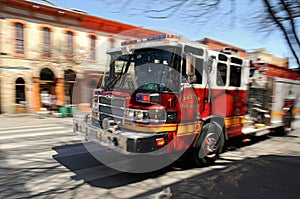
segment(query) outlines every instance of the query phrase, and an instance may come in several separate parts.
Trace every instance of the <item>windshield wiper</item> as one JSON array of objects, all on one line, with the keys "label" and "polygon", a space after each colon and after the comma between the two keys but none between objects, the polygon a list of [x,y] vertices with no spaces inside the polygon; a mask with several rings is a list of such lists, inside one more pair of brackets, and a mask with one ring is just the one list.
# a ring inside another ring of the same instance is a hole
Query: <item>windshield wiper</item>
[{"label": "windshield wiper", "polygon": [[[126,67],[125,64],[123,65],[121,70],[120,74],[111,81],[105,88],[105,89],[109,89],[113,87],[120,79],[123,75],[124,74],[128,71],[128,67],[130,66],[131,60],[132,55],[129,55],[129,58],[127,64],[126,62]],[[125,72],[123,72],[124,70],[124,66],[125,68]]]}]

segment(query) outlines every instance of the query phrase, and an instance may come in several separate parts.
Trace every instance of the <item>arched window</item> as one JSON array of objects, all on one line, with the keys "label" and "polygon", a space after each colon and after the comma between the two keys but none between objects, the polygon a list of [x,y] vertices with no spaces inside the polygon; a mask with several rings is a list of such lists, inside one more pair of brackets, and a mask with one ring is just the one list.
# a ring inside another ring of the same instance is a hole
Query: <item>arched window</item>
[{"label": "arched window", "polygon": [[74,83],[76,79],[76,73],[72,70],[68,69],[70,70],[65,71],[64,78],[66,83],[67,82]]},{"label": "arched window", "polygon": [[55,79],[54,73],[49,69],[47,68],[45,68],[41,70],[40,75],[40,80],[50,81],[54,81]]},{"label": "arched window", "polygon": [[23,78],[19,77],[16,81],[15,83],[16,89],[16,103],[19,104],[25,105],[26,101],[25,103],[26,99],[25,101],[25,82]]},{"label": "arched window", "polygon": [[51,57],[51,32],[50,28],[46,27],[44,27],[43,30],[43,56],[47,57]]},{"label": "arched window", "polygon": [[70,70],[65,71],[64,78],[65,82],[64,86],[65,98],[65,104],[73,104],[73,91],[74,85],[76,78],[76,73],[72,70],[68,69]]},{"label": "arched window", "polygon": [[52,98],[55,93],[55,76],[53,72],[48,68],[45,68],[41,70],[40,75],[40,95],[41,99],[42,107],[47,107],[45,108],[53,109],[54,103],[55,100],[51,100],[56,98]]},{"label": "arched window", "polygon": [[15,52],[18,54],[24,54],[24,26],[23,24],[18,22],[19,23],[15,23]]}]

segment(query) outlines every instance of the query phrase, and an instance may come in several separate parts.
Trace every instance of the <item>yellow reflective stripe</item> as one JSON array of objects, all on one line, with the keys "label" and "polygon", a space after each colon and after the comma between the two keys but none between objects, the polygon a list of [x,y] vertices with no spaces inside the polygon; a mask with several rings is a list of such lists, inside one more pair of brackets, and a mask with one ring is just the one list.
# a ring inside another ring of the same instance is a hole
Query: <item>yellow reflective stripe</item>
[{"label": "yellow reflective stripe", "polygon": [[278,117],[282,117],[284,113],[283,111],[273,111],[271,114],[271,118]]},{"label": "yellow reflective stripe", "polygon": [[193,123],[188,123],[178,124],[177,136],[180,136],[188,134],[195,133],[195,131],[199,128],[199,124],[196,122],[191,122]]},{"label": "yellow reflective stripe", "polygon": [[293,111],[293,115],[297,115],[300,114],[300,108],[296,108],[294,109],[293,109],[292,113]]},{"label": "yellow reflective stripe", "polygon": [[234,126],[238,126],[246,123],[246,121],[245,116],[235,116],[231,117],[226,117],[225,120],[225,127],[228,128]]},{"label": "yellow reflective stripe", "polygon": [[129,122],[131,123],[126,123],[124,124],[124,128],[128,129],[128,130],[144,132],[154,133],[157,132],[167,132],[176,131],[177,127],[176,124],[149,124],[135,123]]},{"label": "yellow reflective stripe", "polygon": [[[271,117],[273,118],[274,117],[280,117],[280,118],[284,116],[284,111],[282,110],[280,111],[275,111],[271,113]],[[292,111],[292,112],[294,116],[300,114],[300,108],[294,108]]]}]

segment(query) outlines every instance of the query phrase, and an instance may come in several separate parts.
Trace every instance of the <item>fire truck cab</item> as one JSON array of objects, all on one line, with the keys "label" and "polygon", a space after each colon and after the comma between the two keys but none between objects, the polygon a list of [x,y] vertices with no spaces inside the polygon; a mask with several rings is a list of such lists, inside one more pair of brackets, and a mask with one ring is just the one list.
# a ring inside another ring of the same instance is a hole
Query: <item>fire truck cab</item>
[{"label": "fire truck cab", "polygon": [[[291,114],[300,108],[299,97],[300,85],[299,81],[273,77],[265,77],[259,79],[258,68],[250,68],[250,62],[237,56],[236,51],[228,48],[221,52],[208,50],[205,45],[195,42],[185,40],[177,36],[167,34],[140,40],[134,40],[123,42],[120,47],[108,51],[109,59],[101,89],[95,90],[92,113],[83,118],[74,118],[74,131],[85,137],[86,140],[92,140],[103,146],[125,154],[131,154],[148,153],[157,155],[162,154],[171,154],[180,151],[190,154],[192,161],[198,164],[211,164],[223,150],[225,142],[232,137],[250,134],[259,134],[268,133],[271,129],[279,127],[290,127],[287,114],[289,109]],[[286,101],[282,100],[281,94],[293,96],[294,100]]]}]

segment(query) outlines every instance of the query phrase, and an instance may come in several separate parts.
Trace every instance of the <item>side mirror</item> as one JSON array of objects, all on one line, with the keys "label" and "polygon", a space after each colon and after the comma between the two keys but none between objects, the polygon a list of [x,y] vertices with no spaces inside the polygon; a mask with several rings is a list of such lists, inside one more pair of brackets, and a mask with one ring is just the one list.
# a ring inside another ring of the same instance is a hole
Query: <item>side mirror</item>
[{"label": "side mirror", "polygon": [[122,55],[130,54],[129,53],[129,51],[127,47],[125,46],[121,48]]},{"label": "side mirror", "polygon": [[210,56],[208,59],[207,70],[208,73],[211,73],[212,70],[213,62],[215,58],[214,56]]},{"label": "side mirror", "polygon": [[187,80],[189,83],[193,83],[196,82],[195,68],[194,63],[194,56],[193,58],[192,54],[186,54],[186,70]]}]

